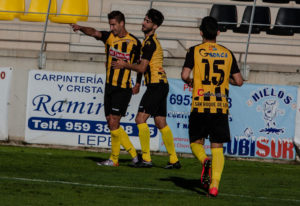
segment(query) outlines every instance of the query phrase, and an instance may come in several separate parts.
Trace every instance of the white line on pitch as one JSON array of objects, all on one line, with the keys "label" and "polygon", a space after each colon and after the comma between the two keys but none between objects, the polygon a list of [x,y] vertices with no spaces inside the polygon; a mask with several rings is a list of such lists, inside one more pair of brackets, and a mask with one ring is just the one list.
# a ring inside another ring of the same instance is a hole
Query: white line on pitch
[{"label": "white line on pitch", "polygon": [[[9,177],[0,177],[0,179],[12,180],[21,181],[33,182],[50,183],[54,183],[70,185],[84,186],[88,187],[105,188],[123,189],[134,190],[141,190],[156,191],[167,192],[186,193],[190,191],[182,190],[160,189],[156,188],[148,188],[138,187],[120,186],[104,185],[94,184],[90,184],[82,183],[53,180],[33,179],[27,178]],[[252,199],[254,198],[258,199],[273,200],[285,201],[294,202],[300,202],[300,200],[296,199],[290,199],[272,198],[260,196],[260,197],[255,196],[241,195],[235,194],[219,193],[220,196],[239,197],[244,198],[248,198]]]},{"label": "white line on pitch", "polygon": [[0,179],[13,180],[24,181],[33,182],[50,183],[54,183],[70,185],[85,186],[89,187],[108,188],[124,189],[135,190],[144,190],[157,191],[176,192],[185,192],[187,191],[181,190],[173,190],[167,189],[149,188],[136,187],[122,186],[103,185],[95,184],[91,184],[72,182],[51,180],[35,179],[24,178],[12,177],[0,177]]},{"label": "white line on pitch", "polygon": [[284,201],[295,202],[300,202],[300,200],[296,199],[286,199],[276,198],[272,198],[260,196],[254,196],[256,197],[252,196],[245,195],[231,194],[225,193],[221,193],[218,195],[225,196],[237,197],[246,198],[253,198],[257,199],[272,200]]}]

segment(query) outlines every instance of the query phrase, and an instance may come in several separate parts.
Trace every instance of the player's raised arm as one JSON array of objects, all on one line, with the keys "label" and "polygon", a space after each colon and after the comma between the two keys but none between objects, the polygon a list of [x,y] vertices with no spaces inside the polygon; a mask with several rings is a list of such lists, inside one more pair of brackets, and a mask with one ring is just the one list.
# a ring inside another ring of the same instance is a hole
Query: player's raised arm
[{"label": "player's raised arm", "polygon": [[91,27],[86,27],[75,24],[71,24],[71,26],[74,32],[80,31],[89,36],[93,37],[97,39],[101,39],[102,35],[102,32],[98,31],[95,29]]}]

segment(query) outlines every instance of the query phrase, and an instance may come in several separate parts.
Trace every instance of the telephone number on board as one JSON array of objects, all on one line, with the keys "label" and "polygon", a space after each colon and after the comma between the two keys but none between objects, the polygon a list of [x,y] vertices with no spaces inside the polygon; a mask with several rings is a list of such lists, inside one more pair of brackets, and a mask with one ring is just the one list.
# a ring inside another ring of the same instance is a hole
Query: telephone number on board
[{"label": "telephone number on board", "polygon": [[[80,120],[68,119],[49,118],[39,117],[31,117],[28,121],[28,127],[32,130],[52,131],[63,132],[82,133],[97,134],[101,134],[110,135],[110,131],[107,122],[103,121]],[[138,136],[138,129],[135,123],[120,123],[121,126],[129,136]],[[150,133],[151,138],[157,136],[157,128],[153,125],[149,125]]]}]

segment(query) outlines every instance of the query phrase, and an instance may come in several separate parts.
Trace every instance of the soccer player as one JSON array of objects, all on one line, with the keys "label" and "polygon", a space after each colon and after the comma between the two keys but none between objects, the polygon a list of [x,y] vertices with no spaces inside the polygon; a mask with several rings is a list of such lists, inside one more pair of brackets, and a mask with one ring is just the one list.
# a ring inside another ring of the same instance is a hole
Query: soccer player
[{"label": "soccer player", "polygon": [[[208,189],[209,195],[216,197],[218,193],[219,184],[224,165],[223,143],[230,141],[230,134],[228,120],[228,106],[229,84],[240,86],[244,83],[235,58],[232,52],[226,48],[216,43],[216,38],[219,33],[217,21],[212,17],[204,17],[200,29],[200,34],[203,40],[202,44],[195,45],[188,50],[181,75],[183,81],[193,87],[192,97],[193,97],[190,117],[189,122],[189,134],[191,150],[197,159],[202,163],[203,167],[201,177],[201,182],[206,189]],[[209,138],[211,144],[212,162],[207,156],[203,147],[205,138]],[[193,79],[189,77],[192,71]],[[212,168],[212,177],[210,177],[210,172]]]},{"label": "soccer player", "polygon": [[[132,89],[131,78],[131,70],[127,69],[112,69],[112,62],[116,61],[118,57],[131,63],[135,63],[139,60],[140,56],[141,43],[136,37],[129,33],[127,31],[125,27],[125,19],[124,14],[119,11],[113,11],[108,14],[108,18],[110,27],[110,31],[98,31],[94,28],[81,26],[74,24],[71,25],[74,31],[80,31],[87,35],[102,41],[105,45],[107,58],[106,67],[106,79],[104,99],[105,116],[111,133],[111,154],[109,159],[105,161],[96,163],[101,166],[118,166],[118,162],[120,150],[120,144],[129,152],[133,159],[131,163],[135,164],[138,160],[137,153],[130,140],[127,134],[120,125],[120,118],[126,114],[127,108],[131,98],[132,94],[136,92],[137,86]],[[142,75],[139,75],[136,82],[140,82]]]},{"label": "soccer player", "polygon": [[160,11],[151,8],[147,13],[142,24],[142,31],[144,32],[145,38],[142,44],[142,49],[141,51],[142,55],[140,64],[131,64],[122,60],[113,63],[116,69],[123,68],[128,68],[137,72],[144,73],[145,81],[147,88],[143,96],[139,106],[138,113],[136,119],[137,126],[139,130],[139,135],[142,151],[142,159],[135,167],[152,167],[152,163],[150,153],[150,133],[149,128],[146,122],[150,116],[154,116],[155,125],[161,132],[164,143],[169,154],[169,161],[165,168],[170,169],[174,168],[179,169],[181,166],[176,154],[172,132],[166,122],[167,100],[167,96],[169,91],[169,87],[166,74],[162,66],[163,62],[163,51],[155,33],[156,29],[162,24],[164,17]]}]

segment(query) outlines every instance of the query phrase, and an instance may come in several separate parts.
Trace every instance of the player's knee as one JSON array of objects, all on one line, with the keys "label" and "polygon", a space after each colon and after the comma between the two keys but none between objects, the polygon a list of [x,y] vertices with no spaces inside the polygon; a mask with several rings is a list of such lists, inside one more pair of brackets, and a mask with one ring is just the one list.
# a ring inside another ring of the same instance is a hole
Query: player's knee
[{"label": "player's knee", "polygon": [[138,115],[135,119],[136,124],[140,124],[145,123],[142,121],[142,117],[141,119]]},{"label": "player's knee", "polygon": [[115,119],[110,119],[108,122],[108,126],[111,131],[114,130],[118,129],[120,125],[119,121],[113,120]]},{"label": "player's knee", "polygon": [[190,144],[195,143],[196,144],[200,144],[204,145],[205,141],[203,137],[202,139],[199,139],[190,141]]},{"label": "player's knee", "polygon": [[161,122],[157,122],[159,123],[155,123],[155,125],[158,129],[162,129],[166,127],[167,125],[168,124]]},{"label": "player's knee", "polygon": [[158,129],[162,129],[166,127],[167,125],[166,119],[164,118],[156,118],[154,119],[155,121],[155,125]]}]

